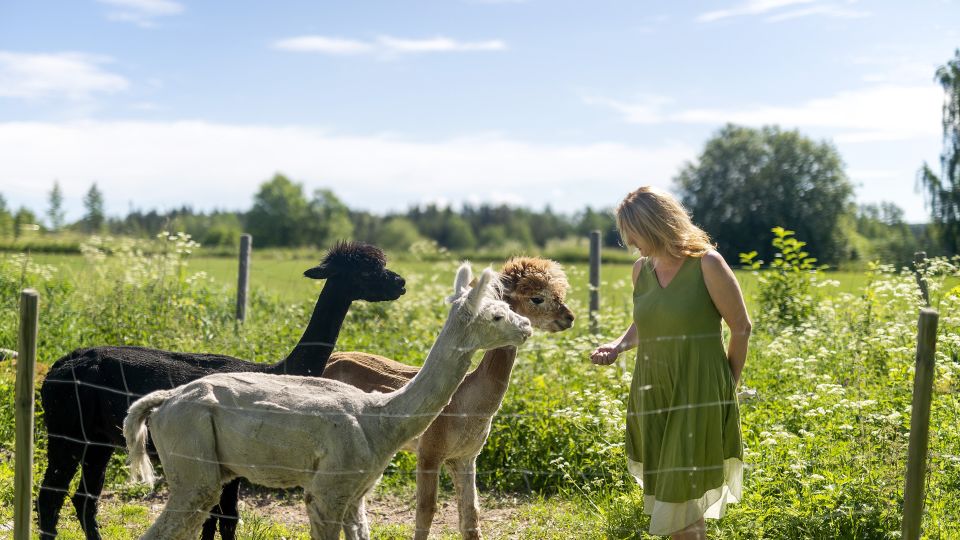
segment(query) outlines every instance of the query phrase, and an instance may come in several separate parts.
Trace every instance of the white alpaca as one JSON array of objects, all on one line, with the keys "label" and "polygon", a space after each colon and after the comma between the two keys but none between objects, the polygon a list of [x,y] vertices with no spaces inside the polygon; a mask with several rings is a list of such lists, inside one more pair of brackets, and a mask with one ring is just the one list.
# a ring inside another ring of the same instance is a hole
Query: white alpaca
[{"label": "white alpaca", "polygon": [[[451,475],[457,495],[460,532],[465,540],[482,539],[476,481],[476,462],[489,434],[493,417],[499,409],[507,390],[517,353],[517,347],[508,346],[486,351],[477,368],[467,375],[441,413],[419,438],[413,440],[402,448],[417,453],[417,500],[415,540],[427,540],[436,509],[439,473],[442,464]],[[556,262],[538,258],[518,257],[508,261],[501,270],[501,282],[504,287],[504,298],[513,311],[530,319],[535,328],[553,332],[565,330],[573,326],[574,316],[564,301],[568,288],[567,277]],[[417,374],[418,368],[397,362],[385,357],[359,352],[337,352],[332,355],[322,376],[348,383],[367,392],[390,392],[401,387]]]},{"label": "white alpaca", "polygon": [[402,389],[387,394],[365,393],[345,383],[324,379],[251,373],[214,374],[175,389],[154,392],[133,403],[123,426],[130,456],[132,477],[152,481],[153,472],[146,454],[146,420],[150,418],[150,428],[170,489],[170,497],[160,516],[143,538],[148,539],[195,539],[210,507],[217,503],[221,485],[238,476],[268,487],[303,487],[313,539],[337,539],[342,528],[349,539],[370,537],[362,501],[400,447],[426,429],[447,403],[468,370],[474,351],[522,343],[533,332],[529,320],[510,311],[507,304],[499,300],[492,269],[484,271],[474,289],[468,289],[471,273],[468,263],[458,269],[450,313],[419,374]]}]

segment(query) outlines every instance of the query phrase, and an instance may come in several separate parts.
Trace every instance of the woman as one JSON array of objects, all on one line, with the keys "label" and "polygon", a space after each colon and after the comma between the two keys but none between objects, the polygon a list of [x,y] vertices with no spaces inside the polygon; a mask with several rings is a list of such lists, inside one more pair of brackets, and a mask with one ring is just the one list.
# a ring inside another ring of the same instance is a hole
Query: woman
[{"label": "woman", "polygon": [[[626,196],[616,210],[617,226],[626,243],[640,251],[640,257],[633,266],[634,322],[619,338],[592,351],[591,359],[595,364],[609,365],[624,351],[637,347],[636,363],[627,408],[626,452],[629,470],[644,489],[644,511],[651,516],[650,533],[682,539],[706,539],[705,518],[720,518],[727,503],[735,503],[741,498],[742,458],[738,407],[735,392],[746,357],[751,324],[737,280],[723,258],[714,250],[707,234],[692,223],[683,206],[667,192],[651,187],[642,187]],[[724,353],[721,335],[721,318],[730,327],[731,337]]]}]

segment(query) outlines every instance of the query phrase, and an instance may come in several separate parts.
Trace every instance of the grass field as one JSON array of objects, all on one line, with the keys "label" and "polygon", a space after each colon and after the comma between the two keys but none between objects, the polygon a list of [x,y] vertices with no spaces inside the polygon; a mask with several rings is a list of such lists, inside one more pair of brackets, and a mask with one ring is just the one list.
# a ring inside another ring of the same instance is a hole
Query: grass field
[{"label": "grass field", "polygon": [[[797,326],[757,326],[742,383],[757,390],[758,398],[741,404],[746,471],[744,501],[729,508],[726,518],[709,523],[711,538],[898,538],[909,420],[915,326],[919,302],[913,277],[881,269],[869,274],[821,273],[807,300],[812,315]],[[587,330],[587,266],[565,265],[572,287],[569,303],[580,319],[573,331],[533,337],[521,350],[509,393],[478,464],[478,481],[484,494],[484,527],[487,538],[647,538],[641,492],[625,472],[623,453],[623,416],[632,363],[626,360],[604,369],[589,364],[589,350],[623,331],[631,318],[629,264],[603,266],[599,336]],[[168,258],[122,252],[109,256],[92,251],[85,256],[0,256],[0,347],[16,348],[16,295],[23,286],[37,287],[41,294],[40,374],[60,356],[77,347],[107,344],[136,344],[176,350],[213,351],[268,362],[281,358],[299,336],[321,285],[301,276],[315,261],[277,259],[268,253],[255,255],[252,265],[250,317],[241,328],[232,322],[236,262],[226,258],[183,259],[174,249]],[[924,529],[928,538],[960,538],[960,395],[957,391],[960,307],[956,265],[945,262],[929,275],[935,306],[942,312]],[[421,363],[446,314],[443,301],[458,261],[423,262],[407,258],[388,265],[408,279],[408,294],[389,304],[355,303],[344,325],[337,349],[375,351],[408,363]],[[401,453],[387,471],[369,508],[376,537],[405,538],[412,535],[413,459]],[[246,496],[242,538],[308,538],[297,493],[252,489]],[[108,538],[134,538],[147,527],[163,499],[126,486],[121,456],[114,456],[101,520]],[[0,379],[0,532],[12,517],[13,362],[1,362]],[[737,272],[756,322],[770,307],[755,300],[761,285],[751,272]],[[59,519],[64,538],[82,538],[68,501]],[[45,470],[44,433],[37,434],[36,478]],[[454,537],[455,525],[446,524],[438,537]],[[450,482],[444,480],[445,500],[450,501]]]}]

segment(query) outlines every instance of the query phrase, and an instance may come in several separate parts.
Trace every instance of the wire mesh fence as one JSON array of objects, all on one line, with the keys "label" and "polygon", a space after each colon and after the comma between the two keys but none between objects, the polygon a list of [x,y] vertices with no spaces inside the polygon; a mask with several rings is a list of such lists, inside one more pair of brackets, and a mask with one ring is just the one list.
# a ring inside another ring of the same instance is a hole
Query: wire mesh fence
[{"label": "wire mesh fence", "polygon": [[[730,537],[783,537],[820,528],[857,537],[893,537],[900,524],[918,300],[912,274],[877,267],[848,291],[820,277],[816,316],[799,327],[756,331],[743,382],[758,391],[754,398],[740,400],[745,462],[745,497],[720,524]],[[4,286],[34,285],[50,298],[41,313],[40,364],[46,367],[72,347],[120,343],[172,350],[214,351],[262,362],[279,361],[299,336],[320,288],[315,283],[293,277],[316,261],[285,263],[287,277],[270,277],[266,283],[253,275],[248,320],[241,332],[233,325],[234,297],[221,281],[234,261],[186,261],[183,253],[158,261],[131,252],[65,262],[55,271],[34,260],[5,258]],[[520,349],[504,405],[493,419],[490,437],[477,462],[476,479],[482,491],[580,497],[610,511],[637,489],[625,466],[623,438],[627,396],[635,359],[628,355],[606,369],[590,365],[588,355],[598,342],[619,332],[629,322],[629,268],[605,269],[604,305],[597,318],[601,334],[595,337],[579,324],[571,331],[537,335]],[[336,349],[375,352],[413,365],[423,361],[443,321],[455,262],[428,264],[411,261],[397,265],[406,278],[410,294],[390,304],[355,302],[346,316]],[[954,532],[957,510],[952,504],[960,477],[960,436],[954,427],[960,414],[955,384],[958,317],[955,262],[934,262],[929,266],[931,302],[943,313],[932,420],[925,534],[947,538]],[[382,486],[412,485],[419,471],[414,459],[402,456],[385,468]],[[85,433],[78,437],[52,436],[83,447],[78,462],[90,461],[94,447],[125,452],[125,446]],[[586,315],[586,268],[566,267],[573,289],[568,303],[575,313]],[[126,388],[93,383],[78,378],[56,384],[106,392],[131,403],[142,395]],[[37,471],[43,473],[47,464],[48,435],[41,430],[37,437]],[[126,478],[115,457],[107,476],[107,490],[119,490]],[[14,347],[8,340],[13,326],[6,320],[0,323],[1,346]],[[5,446],[13,443],[6,416],[0,419]],[[0,494],[12,492],[12,478],[0,475]],[[77,479],[68,488],[48,488],[67,496],[77,492]],[[72,512],[63,511],[59,523],[75,519]],[[644,412],[669,415],[672,406]],[[195,269],[205,264],[209,276],[197,276]],[[449,417],[483,416],[461,411]],[[418,415],[390,415],[398,421]],[[640,530],[644,517],[632,522]]]}]

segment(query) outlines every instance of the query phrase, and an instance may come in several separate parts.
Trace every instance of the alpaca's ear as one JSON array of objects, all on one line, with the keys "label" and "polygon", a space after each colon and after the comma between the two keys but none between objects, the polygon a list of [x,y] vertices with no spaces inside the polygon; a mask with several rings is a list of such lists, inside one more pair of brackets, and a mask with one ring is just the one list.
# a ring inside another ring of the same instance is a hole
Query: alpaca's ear
[{"label": "alpaca's ear", "polygon": [[478,310],[481,302],[484,297],[490,294],[490,288],[496,277],[496,273],[487,267],[481,274],[476,284],[471,290],[467,297],[466,304],[465,304],[470,311],[476,313]]},{"label": "alpaca's ear", "polygon": [[452,298],[455,298],[461,294],[462,294],[463,290],[468,287],[470,282],[472,279],[472,270],[469,261],[464,261],[458,269],[455,280],[453,294]]},{"label": "alpaca's ear", "polygon": [[329,267],[322,264],[304,271],[304,276],[313,279],[328,279],[333,273]]},{"label": "alpaca's ear", "polygon": [[499,274],[499,283],[501,287],[501,291],[503,296],[508,297],[512,296],[516,289],[517,281],[517,277],[512,274]]}]

